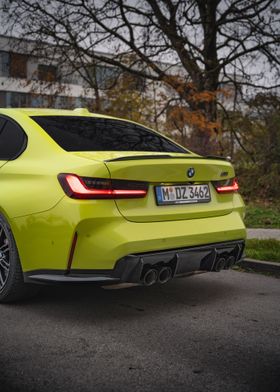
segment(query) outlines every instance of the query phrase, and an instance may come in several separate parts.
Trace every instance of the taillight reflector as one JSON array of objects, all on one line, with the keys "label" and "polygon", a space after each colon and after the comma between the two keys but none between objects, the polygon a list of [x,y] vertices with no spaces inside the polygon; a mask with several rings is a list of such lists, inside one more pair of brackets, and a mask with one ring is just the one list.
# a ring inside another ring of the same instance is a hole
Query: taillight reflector
[{"label": "taillight reflector", "polygon": [[69,197],[77,199],[109,199],[132,198],[141,198],[146,196],[148,189],[148,184],[145,182],[118,180],[104,179],[96,178],[80,177],[74,174],[69,174],[59,174],[58,179],[65,192]]},{"label": "taillight reflector", "polygon": [[77,241],[78,235],[76,231],[74,234],[74,235],[71,246],[68,260],[66,273],[68,273],[70,272],[73,259],[75,249]]},{"label": "taillight reflector", "polygon": [[229,193],[236,192],[239,190],[239,186],[236,178],[231,178],[231,179],[220,181],[213,181],[213,184],[215,188],[218,193]]}]

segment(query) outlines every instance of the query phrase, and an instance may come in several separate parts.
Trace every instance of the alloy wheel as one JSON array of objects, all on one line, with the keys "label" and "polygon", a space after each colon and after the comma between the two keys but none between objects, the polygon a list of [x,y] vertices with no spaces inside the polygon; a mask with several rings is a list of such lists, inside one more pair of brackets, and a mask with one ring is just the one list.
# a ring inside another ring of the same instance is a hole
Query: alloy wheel
[{"label": "alloy wheel", "polygon": [[0,291],[2,290],[5,285],[8,278],[9,273],[10,269],[10,247],[9,240],[3,227],[0,224]]}]

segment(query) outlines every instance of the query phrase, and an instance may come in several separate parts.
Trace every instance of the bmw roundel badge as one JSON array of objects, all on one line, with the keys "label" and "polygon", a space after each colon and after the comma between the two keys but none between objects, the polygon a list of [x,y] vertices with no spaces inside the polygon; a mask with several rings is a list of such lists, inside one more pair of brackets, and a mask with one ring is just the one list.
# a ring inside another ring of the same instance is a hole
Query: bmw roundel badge
[{"label": "bmw roundel badge", "polygon": [[190,179],[191,178],[195,175],[195,169],[191,167],[191,169],[190,167],[187,171],[187,175]]}]

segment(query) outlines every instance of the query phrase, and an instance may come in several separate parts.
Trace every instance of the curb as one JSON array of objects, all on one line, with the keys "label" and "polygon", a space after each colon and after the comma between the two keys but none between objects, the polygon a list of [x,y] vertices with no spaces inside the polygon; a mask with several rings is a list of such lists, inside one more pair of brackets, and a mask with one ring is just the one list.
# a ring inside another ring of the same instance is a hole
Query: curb
[{"label": "curb", "polygon": [[267,228],[248,228],[246,229],[247,233],[247,239],[255,239],[264,240],[271,239],[280,240],[280,229],[275,228],[271,229]]},{"label": "curb", "polygon": [[247,258],[243,259],[239,265],[242,267],[254,270],[256,271],[274,273],[279,273],[280,275],[280,263],[263,261],[252,259]]}]

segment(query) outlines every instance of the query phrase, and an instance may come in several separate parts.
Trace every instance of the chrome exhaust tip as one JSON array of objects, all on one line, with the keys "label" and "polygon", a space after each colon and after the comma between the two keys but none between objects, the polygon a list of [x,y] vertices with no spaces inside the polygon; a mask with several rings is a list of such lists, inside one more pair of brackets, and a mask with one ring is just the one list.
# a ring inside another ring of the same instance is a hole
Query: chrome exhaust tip
[{"label": "chrome exhaust tip", "polygon": [[158,273],[156,269],[150,269],[146,271],[143,277],[142,281],[145,286],[150,286],[156,283],[156,282],[158,278]]},{"label": "chrome exhaust tip", "polygon": [[172,269],[169,267],[165,267],[161,268],[158,275],[158,279],[159,283],[163,284],[168,282],[172,277]]}]

